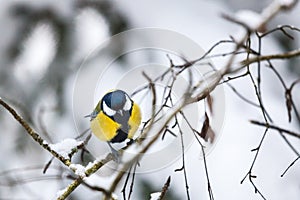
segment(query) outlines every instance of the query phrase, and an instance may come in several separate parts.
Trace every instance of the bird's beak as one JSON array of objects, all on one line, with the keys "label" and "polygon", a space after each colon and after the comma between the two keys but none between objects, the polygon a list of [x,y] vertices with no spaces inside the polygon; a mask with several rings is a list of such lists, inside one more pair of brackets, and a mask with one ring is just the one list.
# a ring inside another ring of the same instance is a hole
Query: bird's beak
[{"label": "bird's beak", "polygon": [[88,114],[90,115],[85,115],[84,118],[91,117],[92,114]]}]

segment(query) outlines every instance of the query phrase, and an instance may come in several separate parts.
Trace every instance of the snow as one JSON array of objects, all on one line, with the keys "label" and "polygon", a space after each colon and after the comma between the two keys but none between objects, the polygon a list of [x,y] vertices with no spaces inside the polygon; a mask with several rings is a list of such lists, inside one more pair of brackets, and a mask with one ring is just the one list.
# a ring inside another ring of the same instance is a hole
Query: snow
[{"label": "snow", "polygon": [[150,196],[150,200],[155,200],[159,199],[159,198],[161,194],[161,192],[154,192],[156,193],[151,193]]},{"label": "snow", "polygon": [[250,10],[239,10],[236,14],[235,16],[237,20],[248,26],[250,28],[254,30],[258,28],[262,25],[263,19],[260,14]]},{"label": "snow", "polygon": [[289,7],[290,6],[296,1],[292,0],[277,0],[280,5]]},{"label": "snow", "polygon": [[70,152],[71,154],[72,149],[76,148],[78,145],[82,144],[82,141],[75,141],[77,140],[70,138],[68,138],[58,143],[52,144],[49,145],[51,149],[55,151],[65,158],[67,159],[69,158],[68,156]]},{"label": "snow", "polygon": [[84,57],[88,55],[98,47],[106,40],[108,39],[109,35],[109,28],[103,16],[93,8],[86,8],[81,11],[76,18],[75,23],[75,35],[77,43],[76,46],[77,46],[75,58],[81,57],[80,58]]},{"label": "snow", "polygon": [[79,164],[72,164],[70,165],[70,169],[72,169],[75,173],[75,174],[79,176],[84,177],[86,176],[85,171],[86,168],[83,166]]},{"label": "snow", "polygon": [[[86,169],[88,170],[89,169],[93,167],[96,162],[95,161],[93,162],[89,162],[85,168]],[[96,161],[97,161],[97,160],[96,159]]]},{"label": "snow", "polygon": [[85,169],[87,170],[91,168],[96,164],[100,162],[104,159],[105,159],[106,155],[103,155],[98,157],[92,162],[90,162],[86,165]]},{"label": "snow", "polygon": [[114,193],[113,192],[111,196],[113,200],[118,200],[118,196]]},{"label": "snow", "polygon": [[[51,63],[56,53],[56,36],[52,26],[43,22],[39,22],[33,29],[28,38],[24,41],[22,51],[15,64],[15,72],[17,77],[21,80],[29,80],[35,77],[42,77]],[[33,55],[39,55],[37,56],[31,56]]]}]

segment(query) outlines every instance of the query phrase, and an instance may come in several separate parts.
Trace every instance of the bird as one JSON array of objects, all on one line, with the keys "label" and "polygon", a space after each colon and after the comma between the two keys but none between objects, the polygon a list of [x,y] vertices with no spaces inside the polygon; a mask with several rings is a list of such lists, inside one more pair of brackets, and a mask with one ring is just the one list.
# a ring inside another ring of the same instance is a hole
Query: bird
[{"label": "bird", "polygon": [[102,141],[106,141],[110,148],[112,152],[115,161],[119,162],[119,156],[118,151],[114,149],[111,145],[111,143],[119,143],[123,142],[127,139],[129,139],[131,143],[135,134],[136,133],[141,122],[141,111],[139,105],[134,102],[127,93],[122,90],[118,89],[114,89],[107,92],[100,100],[91,114],[85,117],[90,117],[90,127],[92,132],[98,139]]}]

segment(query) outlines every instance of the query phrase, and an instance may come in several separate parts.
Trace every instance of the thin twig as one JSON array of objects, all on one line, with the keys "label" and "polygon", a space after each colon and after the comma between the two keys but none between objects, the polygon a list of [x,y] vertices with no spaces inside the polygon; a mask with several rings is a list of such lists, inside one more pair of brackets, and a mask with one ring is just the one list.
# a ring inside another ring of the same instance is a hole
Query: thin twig
[{"label": "thin twig", "polygon": [[279,59],[283,60],[284,59],[289,59],[300,56],[300,49],[296,49],[298,50],[294,50],[286,52],[281,54],[277,54],[265,55],[257,56],[241,61],[241,65],[244,66],[250,65],[250,64],[263,61]]},{"label": "thin twig", "polygon": [[128,171],[129,171],[127,175],[122,189],[121,192],[123,195],[123,200],[126,200],[126,188],[131,174],[132,166],[131,166]]},{"label": "thin twig", "polygon": [[298,156],[285,170],[281,175],[282,178],[288,171],[300,158],[300,156]]},{"label": "thin twig", "polygon": [[203,158],[203,160],[205,171],[207,182],[207,187],[210,200],[214,200],[214,198],[211,186],[209,177],[208,172],[208,168],[206,158],[204,147],[203,145],[200,145],[201,147]]},{"label": "thin twig", "polygon": [[255,151],[256,152],[253,160],[249,170],[243,179],[241,180],[241,184],[243,184],[244,180],[248,177],[250,182],[254,188],[255,189],[255,193],[257,193],[265,200],[266,200],[266,199],[262,193],[257,187],[253,181],[253,179],[257,178],[257,176],[252,174],[252,172],[254,165],[255,164],[258,157],[258,155],[261,149],[262,144],[268,131],[268,127],[266,127],[266,128],[263,135],[257,148],[256,148],[251,151]]},{"label": "thin twig", "polygon": [[157,200],[163,200],[163,199],[165,196],[169,188],[171,180],[171,176],[169,176],[161,191],[161,193]]},{"label": "thin twig", "polygon": [[259,36],[262,38],[270,34],[278,31],[278,30],[282,32],[285,35],[291,39],[294,39],[291,35],[287,33],[285,29],[289,29],[295,31],[300,32],[300,29],[296,27],[289,25],[281,25],[262,34]]},{"label": "thin twig", "polygon": [[47,107],[43,106],[39,109],[38,114],[38,122],[39,128],[40,128],[42,133],[46,138],[48,141],[52,143],[53,142],[51,137],[47,130],[47,129],[43,120],[44,115],[45,115],[46,108]]},{"label": "thin twig", "polygon": [[212,189],[209,177],[208,170],[207,162],[205,152],[205,147],[201,142],[198,137],[201,134],[195,129],[194,129],[183,112],[182,110],[180,113],[187,124],[193,133],[199,145],[200,145],[203,157],[203,160],[205,171],[207,183],[208,195],[209,193],[210,200],[213,200],[214,198]]},{"label": "thin twig", "polygon": [[183,137],[183,132],[179,124],[177,124],[180,134],[181,144],[182,160],[182,167],[180,169],[176,169],[175,172],[183,170],[184,177],[186,190],[187,199],[190,200],[189,187],[188,183],[187,172],[185,164],[185,153]]},{"label": "thin twig", "polygon": [[[165,127],[181,109],[185,106],[186,106],[185,101],[178,103],[178,105],[173,107],[170,112],[170,114],[165,116],[164,119],[165,119],[157,129],[156,128],[153,130],[153,128],[147,130],[150,131],[150,130],[156,132],[152,138],[144,147],[144,148],[131,159],[127,162],[125,163],[123,167],[118,174],[111,185],[109,190],[111,194],[114,191],[124,175],[133,163],[139,160],[143,154],[149,150],[149,149],[157,140],[158,139],[165,128]],[[106,196],[106,199],[109,200],[110,198],[110,196]]]},{"label": "thin twig", "polygon": [[128,196],[128,200],[130,200],[131,196],[133,192],[134,180],[135,182],[136,169],[139,164],[140,163],[136,162],[133,168],[132,178],[131,181],[130,188]]},{"label": "thin twig", "polygon": [[[90,184],[85,181],[82,181],[82,185],[83,185],[92,190],[95,191],[101,192],[105,194],[108,194],[107,190],[101,187],[95,186],[94,186]],[[73,180],[73,181],[76,180],[76,177],[75,177],[71,175],[67,175],[67,178]]]},{"label": "thin twig", "polygon": [[286,129],[278,127],[278,126],[273,125],[266,123],[261,122],[253,120],[250,120],[251,123],[255,125],[261,126],[272,129],[276,130],[280,132],[282,132],[297,138],[300,139],[300,134]]},{"label": "thin twig", "polygon": [[22,117],[8,104],[0,98],[0,103],[20,124],[26,131],[34,141],[35,141],[42,147],[49,152],[55,157],[61,161],[61,162],[67,166],[68,166],[71,164],[70,159],[67,159],[62,156],[58,153],[52,149],[50,147],[48,143],[42,138],[40,136]]},{"label": "thin twig", "polygon": [[[97,160],[93,163],[92,167],[85,170],[85,174],[87,177],[91,175],[97,171],[107,163],[113,160],[113,157],[111,153],[104,158],[105,159],[99,160],[97,162]],[[67,198],[83,181],[84,178],[86,178],[82,176],[78,176],[73,182],[68,185],[64,191],[57,199],[58,200],[63,200]]]}]

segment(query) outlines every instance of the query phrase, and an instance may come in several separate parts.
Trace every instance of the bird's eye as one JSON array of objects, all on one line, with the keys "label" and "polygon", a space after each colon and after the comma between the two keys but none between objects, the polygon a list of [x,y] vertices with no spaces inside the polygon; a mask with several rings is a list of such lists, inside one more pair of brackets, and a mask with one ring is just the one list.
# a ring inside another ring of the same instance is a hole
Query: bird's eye
[{"label": "bird's eye", "polygon": [[126,101],[124,107],[122,108],[126,111],[130,110],[132,106],[132,103],[129,97],[126,95]]},{"label": "bird's eye", "polygon": [[108,107],[106,103],[105,102],[104,100],[103,105],[103,110],[108,116],[112,116],[116,114],[116,111],[115,111]]}]

